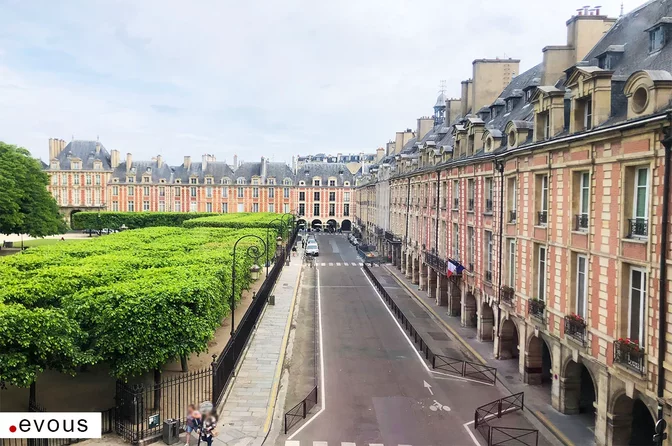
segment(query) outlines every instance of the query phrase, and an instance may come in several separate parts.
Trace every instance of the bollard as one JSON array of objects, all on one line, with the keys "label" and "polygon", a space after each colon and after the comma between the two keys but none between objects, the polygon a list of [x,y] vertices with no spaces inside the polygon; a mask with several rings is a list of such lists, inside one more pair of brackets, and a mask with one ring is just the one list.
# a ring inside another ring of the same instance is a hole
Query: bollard
[{"label": "bollard", "polygon": [[274,306],[275,304],[275,296],[274,294],[270,294],[268,298],[268,304]]}]

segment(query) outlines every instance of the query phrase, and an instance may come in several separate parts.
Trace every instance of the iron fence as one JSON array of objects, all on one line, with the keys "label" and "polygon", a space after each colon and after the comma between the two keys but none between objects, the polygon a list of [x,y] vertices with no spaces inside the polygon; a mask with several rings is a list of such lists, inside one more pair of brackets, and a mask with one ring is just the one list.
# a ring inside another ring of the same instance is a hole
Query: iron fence
[{"label": "iron fence", "polygon": [[312,408],[318,404],[318,388],[316,385],[305,398],[290,410],[284,414],[284,433],[287,434],[289,430],[305,418]]},{"label": "iron fence", "polygon": [[528,314],[533,317],[542,322],[546,321],[544,318],[545,302],[538,300],[528,300]]},{"label": "iron fence", "polygon": [[614,342],[613,357],[614,362],[621,364],[639,373],[644,374],[645,354],[645,350],[635,343],[618,340]]},{"label": "iron fence", "polygon": [[485,438],[487,446],[506,445],[521,445],[534,446],[538,445],[538,430],[522,428],[516,428],[501,426],[495,426],[491,425],[489,420],[496,418],[501,418],[504,414],[524,409],[524,393],[520,392],[485,404],[475,409],[474,418],[474,428]]},{"label": "iron fence", "polygon": [[517,428],[492,426],[490,428],[488,446],[507,446],[512,445],[537,446],[538,444],[539,431],[535,429]]},{"label": "iron fence", "polygon": [[516,221],[517,215],[516,210],[510,210],[509,213],[509,223],[512,223]]},{"label": "iron fence", "polygon": [[502,286],[501,293],[501,302],[513,307],[514,305],[515,292],[513,288],[508,286]]},{"label": "iron fence", "polygon": [[569,316],[565,316],[564,321],[564,331],[566,335],[570,336],[583,345],[585,343],[586,331],[586,322],[575,317]]},{"label": "iron fence", "polygon": [[586,230],[588,227],[588,214],[578,214],[576,215],[575,216],[575,230],[578,231]]},{"label": "iron fence", "polygon": [[648,223],[647,219],[641,218],[635,218],[633,219],[629,219],[629,233],[628,238],[638,237],[644,237],[648,235]]},{"label": "iron fence", "polygon": [[548,214],[547,211],[539,211],[538,214],[538,225],[541,226],[545,226],[547,223],[548,218]]}]

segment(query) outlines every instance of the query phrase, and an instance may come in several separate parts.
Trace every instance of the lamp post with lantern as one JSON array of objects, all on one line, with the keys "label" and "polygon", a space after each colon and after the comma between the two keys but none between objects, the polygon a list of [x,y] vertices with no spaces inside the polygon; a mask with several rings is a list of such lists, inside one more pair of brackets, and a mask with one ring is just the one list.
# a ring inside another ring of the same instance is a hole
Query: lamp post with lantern
[{"label": "lamp post with lantern", "polygon": [[[235,322],[235,293],[236,271],[236,263],[237,247],[239,242],[247,238],[254,238],[258,240],[263,248],[266,252],[266,244],[258,235],[248,234],[239,238],[235,243],[233,248],[232,271],[232,286],[230,303],[232,320],[231,321],[231,338],[234,334]],[[259,258],[263,255],[263,251],[255,244],[254,244],[247,247],[246,251],[246,255],[254,260],[255,265],[257,263]]]}]

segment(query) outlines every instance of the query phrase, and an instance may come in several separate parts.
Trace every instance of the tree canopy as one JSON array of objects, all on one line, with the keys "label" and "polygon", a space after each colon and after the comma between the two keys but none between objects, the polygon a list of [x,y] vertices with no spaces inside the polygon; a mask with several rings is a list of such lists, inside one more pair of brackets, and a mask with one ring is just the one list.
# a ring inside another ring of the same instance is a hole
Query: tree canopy
[{"label": "tree canopy", "polygon": [[49,179],[47,174],[43,171],[38,160],[34,159],[26,149],[0,142],[0,197],[0,233],[9,234],[28,234],[34,237],[38,237],[66,232],[65,222],[59,212],[57,204],[47,189]]}]

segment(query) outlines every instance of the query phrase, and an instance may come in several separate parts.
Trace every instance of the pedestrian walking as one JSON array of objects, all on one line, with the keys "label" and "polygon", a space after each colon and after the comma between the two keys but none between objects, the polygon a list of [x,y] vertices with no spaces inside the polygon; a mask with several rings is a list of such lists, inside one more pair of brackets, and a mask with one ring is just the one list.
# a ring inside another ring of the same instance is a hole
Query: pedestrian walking
[{"label": "pedestrian walking", "polygon": [[191,436],[191,432],[197,431],[201,423],[201,414],[196,408],[194,404],[189,404],[187,410],[186,424],[185,428],[186,436],[185,446],[189,446]]},{"label": "pedestrian walking", "polygon": [[200,432],[199,442],[199,446],[201,441],[204,441],[208,446],[212,446],[213,439],[218,433],[216,428],[218,420],[218,415],[214,409],[203,421]]}]

